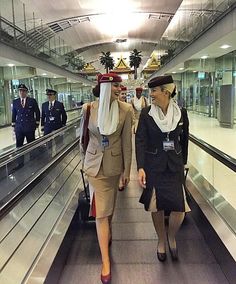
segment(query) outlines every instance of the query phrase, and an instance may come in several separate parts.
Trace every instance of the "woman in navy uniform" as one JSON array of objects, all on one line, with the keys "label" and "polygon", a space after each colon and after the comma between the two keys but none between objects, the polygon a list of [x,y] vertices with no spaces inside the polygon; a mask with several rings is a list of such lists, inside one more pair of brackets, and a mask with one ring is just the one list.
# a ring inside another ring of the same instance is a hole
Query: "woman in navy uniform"
[{"label": "woman in navy uniform", "polygon": [[158,76],[149,81],[148,85],[151,90],[152,105],[143,109],[141,113],[136,136],[136,154],[139,183],[144,189],[141,197],[140,202],[144,204],[146,210],[151,211],[153,223],[158,236],[157,256],[160,261],[166,261],[166,253],[165,242],[166,236],[164,220],[164,211],[170,211],[167,239],[172,259],[177,261],[178,255],[175,237],[177,232],[181,225],[184,218],[184,213],[190,210],[185,199],[184,182],[184,164],[187,163],[189,124],[186,109],[180,109],[173,99],[176,87],[171,76]]},{"label": "woman in navy uniform", "polygon": [[12,127],[14,127],[16,138],[16,147],[22,147],[24,142],[26,136],[27,143],[31,142],[35,140],[35,129],[39,126],[40,118],[40,111],[37,103],[35,99],[27,97],[28,89],[24,84],[20,84],[18,87],[20,98],[13,100],[12,115]]},{"label": "woman in navy uniform", "polygon": [[51,132],[61,128],[66,125],[67,117],[67,115],[65,111],[63,103],[60,102],[56,100],[57,91],[51,89],[47,89],[46,92],[47,97],[48,95],[48,102],[43,103],[42,106],[41,130],[42,131],[44,131],[44,135],[51,133]]}]

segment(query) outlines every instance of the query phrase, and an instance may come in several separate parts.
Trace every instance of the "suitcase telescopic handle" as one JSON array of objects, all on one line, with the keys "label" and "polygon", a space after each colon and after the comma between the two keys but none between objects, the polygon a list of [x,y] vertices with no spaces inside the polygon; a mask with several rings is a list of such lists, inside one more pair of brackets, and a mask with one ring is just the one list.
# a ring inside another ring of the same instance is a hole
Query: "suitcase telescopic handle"
[{"label": "suitcase telescopic handle", "polygon": [[85,195],[87,200],[89,200],[89,193],[87,191],[86,184],[85,183],[84,172],[81,168],[80,170],[81,174],[84,188]]}]

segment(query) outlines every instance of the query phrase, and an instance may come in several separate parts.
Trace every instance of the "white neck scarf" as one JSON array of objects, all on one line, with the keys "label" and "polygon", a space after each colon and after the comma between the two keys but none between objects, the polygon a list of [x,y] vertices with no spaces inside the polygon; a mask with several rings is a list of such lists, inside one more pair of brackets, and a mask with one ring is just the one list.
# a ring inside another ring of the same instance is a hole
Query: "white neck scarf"
[{"label": "white neck scarf", "polygon": [[98,114],[98,124],[97,124],[101,135],[110,135],[116,131],[119,121],[119,109],[118,102],[119,101],[115,100],[110,105],[111,93],[111,83],[103,83],[101,84],[99,101]]},{"label": "white neck scarf", "polygon": [[134,101],[134,106],[137,111],[141,111],[142,109],[142,103],[143,99],[142,101],[142,95],[138,100],[137,96],[134,96],[134,100],[133,103]]},{"label": "white neck scarf", "polygon": [[181,110],[173,99],[172,100],[171,98],[168,106],[167,113],[168,114],[164,115],[160,107],[153,104],[151,106],[151,110],[150,108],[149,114],[154,120],[155,122],[162,132],[168,132],[173,131],[176,127],[181,117]]}]

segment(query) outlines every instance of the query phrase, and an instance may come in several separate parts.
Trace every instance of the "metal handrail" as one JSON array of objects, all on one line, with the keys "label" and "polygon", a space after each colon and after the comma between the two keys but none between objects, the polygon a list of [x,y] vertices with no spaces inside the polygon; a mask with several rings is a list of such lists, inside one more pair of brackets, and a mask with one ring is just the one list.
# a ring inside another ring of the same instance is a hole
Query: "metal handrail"
[{"label": "metal handrail", "polygon": [[[9,156],[14,154],[15,153],[19,151],[24,150],[28,147],[30,147],[39,141],[39,139],[44,139],[42,138],[46,139],[45,136],[40,136],[42,137],[38,137],[36,140],[24,145],[20,148],[15,148],[15,147],[8,150],[4,153],[0,155],[0,166],[4,159],[5,159]],[[69,113],[73,111],[79,110],[83,107],[82,106],[72,109],[66,111],[66,113]],[[67,126],[71,124],[70,123],[75,121],[76,119],[80,118],[80,117],[70,120],[67,124]],[[53,134],[56,134],[58,131],[62,129],[61,127],[60,129],[53,132]],[[52,133],[51,133],[46,136],[47,138],[51,136],[48,135],[52,135]],[[45,141],[47,140],[43,140]]]},{"label": "metal handrail", "polygon": [[219,161],[229,168],[235,172],[236,172],[236,159],[228,155],[211,145],[202,140],[191,134],[189,136],[189,140],[193,143],[197,145],[198,147],[202,149],[213,157],[218,161]]},{"label": "metal handrail", "polygon": [[78,118],[76,118],[69,122],[69,124],[45,136],[43,136],[30,143],[23,146],[21,148],[12,150],[11,153],[9,153],[5,155],[0,158],[0,168],[4,166],[10,162],[29,152],[38,147],[41,146],[51,140],[60,135],[61,135],[61,133],[75,126],[76,123],[80,120],[81,116]]}]

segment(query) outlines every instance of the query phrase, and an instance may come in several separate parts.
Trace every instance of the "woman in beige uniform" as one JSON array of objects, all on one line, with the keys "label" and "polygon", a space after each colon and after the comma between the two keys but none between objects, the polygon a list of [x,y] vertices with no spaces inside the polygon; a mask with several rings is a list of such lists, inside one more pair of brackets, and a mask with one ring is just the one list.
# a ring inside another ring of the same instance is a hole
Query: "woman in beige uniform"
[{"label": "woman in beige uniform", "polygon": [[[97,233],[102,259],[102,264],[101,279],[102,283],[110,283],[111,279],[111,272],[109,254],[109,245],[112,239],[111,230],[111,221],[115,205],[117,191],[119,184],[120,175],[122,174],[123,184],[127,185],[129,181],[131,163],[132,147],[131,138],[132,116],[132,112],[129,105],[118,100],[119,94],[121,90],[120,85],[121,77],[113,73],[103,74],[99,80],[100,88],[100,96],[98,101],[91,103],[90,117],[88,126],[89,132],[89,143],[85,154],[84,165],[84,169],[88,177],[92,206],[92,213],[96,218],[96,223]],[[86,106],[85,104],[83,117],[86,118]]]}]

